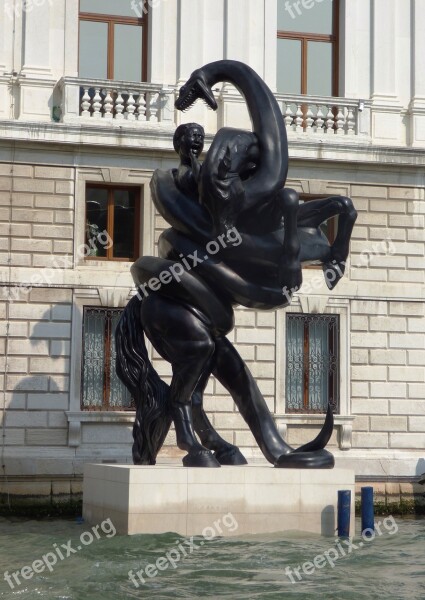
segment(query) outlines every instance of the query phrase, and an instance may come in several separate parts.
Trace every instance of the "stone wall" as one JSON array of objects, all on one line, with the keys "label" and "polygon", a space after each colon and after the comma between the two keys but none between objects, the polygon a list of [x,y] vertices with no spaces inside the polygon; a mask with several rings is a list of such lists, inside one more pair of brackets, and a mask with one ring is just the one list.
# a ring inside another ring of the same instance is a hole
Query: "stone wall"
[{"label": "stone wall", "polygon": [[351,300],[352,413],[357,415],[354,425],[353,446],[359,448],[391,448],[408,449],[423,448],[425,444],[425,418],[421,416],[425,407],[425,305],[423,297],[425,270],[425,213],[424,190],[404,187],[364,186],[352,186],[352,197],[359,214],[351,248],[351,279],[360,282],[359,295],[380,283],[383,290],[376,300]]},{"label": "stone wall", "polygon": [[0,420],[5,419],[5,446],[50,447],[67,446],[68,428],[65,412],[69,407],[69,362],[71,342],[72,289],[50,285],[57,267],[72,269],[73,262],[74,170],[70,168],[0,164],[0,220],[1,318],[2,373],[6,371],[5,352],[8,358],[6,380],[1,382],[5,394],[0,394],[0,407],[6,406],[7,411],[1,414]]},{"label": "stone wall", "polygon": [[[49,167],[14,164],[0,164],[0,264],[15,267],[50,267],[54,256],[59,262],[64,256],[73,252],[74,175],[74,169],[61,167]],[[11,260],[9,264],[9,249],[11,253]]]},{"label": "stone wall", "polygon": [[[131,420],[109,418],[107,424],[100,413],[83,426],[80,442],[69,447],[67,412],[70,408],[71,358],[81,340],[81,330],[71,330],[77,294],[85,290],[79,305],[99,303],[98,266],[74,265],[75,223],[83,224],[81,199],[74,194],[75,168],[0,164],[0,315],[0,346],[2,353],[0,384],[5,393],[0,393],[0,425],[5,418],[5,465],[13,465],[11,474],[22,474],[47,469],[44,459],[49,458],[49,472],[57,474],[81,472],[82,462],[107,457],[130,458]],[[311,269],[303,272],[306,283],[318,276],[322,283],[310,294],[302,293],[297,296],[297,311],[316,304],[323,313],[332,305],[337,313],[340,300],[347,304],[349,357],[340,372],[351,380],[347,416],[354,415],[351,453],[338,450],[338,431],[332,437],[331,446],[341,460],[354,456],[361,462],[361,456],[354,451],[420,451],[425,444],[425,317],[423,297],[425,264],[424,191],[415,187],[400,186],[345,184],[321,181],[319,193],[345,193],[352,197],[359,214],[353,237],[349,267],[345,278],[333,292],[328,292],[320,270]],[[282,329],[285,311],[258,312],[242,308],[236,310],[236,328],[229,336],[253,373],[270,409],[279,414],[284,413],[278,373],[285,345]],[[248,457],[261,457],[253,437],[228,394],[212,377],[208,384],[204,404],[213,424],[222,436],[241,447]],[[299,445],[312,438],[320,425],[295,425],[288,427],[288,442]],[[161,456],[178,458],[181,454],[175,447],[175,436],[171,430]],[[105,263],[102,282],[106,290],[116,286],[117,265],[109,273]],[[155,215],[151,252],[156,252],[155,242],[166,224],[160,216]],[[154,367],[169,382],[170,368],[153,352]],[[318,182],[292,180],[289,184],[302,191],[318,189]],[[6,377],[4,355],[7,347],[8,360]],[[5,303],[9,291],[11,295],[10,304]],[[129,270],[125,262],[120,268]]]}]

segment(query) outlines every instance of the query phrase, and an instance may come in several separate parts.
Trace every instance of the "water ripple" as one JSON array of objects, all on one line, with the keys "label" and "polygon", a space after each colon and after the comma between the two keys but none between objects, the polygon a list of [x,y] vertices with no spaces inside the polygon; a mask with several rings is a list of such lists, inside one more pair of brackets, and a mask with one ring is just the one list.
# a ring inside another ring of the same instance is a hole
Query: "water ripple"
[{"label": "water ripple", "polygon": [[[335,547],[335,540],[318,536],[294,533],[215,539],[204,543],[179,562],[174,569],[170,567],[136,587],[127,576],[130,570],[136,573],[181,544],[188,550],[183,538],[175,534],[104,537],[96,541],[56,564],[53,570],[37,574],[12,590],[3,579],[3,571],[11,573],[52,551],[54,543],[60,546],[70,540],[74,549],[80,544],[80,535],[91,528],[87,525],[68,521],[10,521],[0,518],[0,600],[121,600],[125,599],[196,600],[207,598],[230,600],[367,600],[423,600],[425,596],[425,519],[397,519],[398,531],[392,535],[387,531],[350,552],[347,544],[341,541],[346,556],[340,556],[332,569],[328,562],[309,576],[299,570],[301,581],[294,572],[296,568]],[[294,584],[284,571],[290,566]],[[362,540],[357,538],[352,541],[357,547]],[[198,537],[194,540],[197,546],[202,539]]]}]

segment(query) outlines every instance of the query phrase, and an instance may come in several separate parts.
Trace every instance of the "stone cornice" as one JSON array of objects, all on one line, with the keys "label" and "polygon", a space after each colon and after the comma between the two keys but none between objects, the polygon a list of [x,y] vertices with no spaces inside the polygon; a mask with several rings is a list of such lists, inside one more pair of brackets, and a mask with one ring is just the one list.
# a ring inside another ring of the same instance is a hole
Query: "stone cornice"
[{"label": "stone cornice", "polygon": [[[118,154],[134,150],[152,154],[162,153],[175,155],[172,143],[173,127],[159,123],[146,124],[142,127],[114,126],[83,124],[72,124],[2,120],[0,124],[0,147],[9,146],[12,141],[28,148],[35,147],[40,148],[40,144],[51,150],[52,144],[68,152],[74,148],[78,148],[78,152],[98,152],[113,151]],[[290,134],[288,138],[290,159],[295,160],[311,160],[324,162],[373,165],[394,170],[394,164],[399,169],[423,169],[425,165],[425,149],[396,146],[386,146],[373,144],[369,141],[363,141],[357,137],[348,140],[346,135],[342,138],[327,136],[311,138],[304,134]],[[206,134],[206,149],[213,138],[212,134]]]}]

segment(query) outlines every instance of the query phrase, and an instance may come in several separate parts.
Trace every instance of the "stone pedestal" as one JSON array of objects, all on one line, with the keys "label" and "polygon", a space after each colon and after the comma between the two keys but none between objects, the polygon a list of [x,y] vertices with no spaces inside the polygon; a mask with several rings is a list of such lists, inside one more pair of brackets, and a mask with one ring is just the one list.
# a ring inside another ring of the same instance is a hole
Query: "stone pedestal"
[{"label": "stone pedestal", "polygon": [[174,465],[141,466],[96,464],[86,464],[84,474],[83,516],[91,525],[99,524],[110,517],[119,534],[157,534],[167,532],[174,532],[181,535],[202,535],[205,528],[222,536],[280,532],[294,530],[329,535],[335,535],[337,514],[337,491],[343,489],[352,490],[351,531],[354,535],[354,471],[346,469],[316,470],[276,469],[271,466],[255,465],[214,469],[190,468]]}]

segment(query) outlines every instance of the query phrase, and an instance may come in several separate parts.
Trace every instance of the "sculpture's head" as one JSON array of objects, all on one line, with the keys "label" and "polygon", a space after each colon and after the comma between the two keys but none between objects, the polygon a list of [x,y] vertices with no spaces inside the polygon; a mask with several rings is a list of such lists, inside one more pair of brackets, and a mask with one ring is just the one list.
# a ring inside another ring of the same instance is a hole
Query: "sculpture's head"
[{"label": "sculpture's head", "polygon": [[197,99],[201,99],[206,103],[208,107],[216,111],[218,107],[211,88],[207,83],[205,75],[201,69],[197,69],[192,74],[186,84],[180,88],[179,95],[175,103],[176,109],[184,111],[190,108],[195,103]]},{"label": "sculpture's head", "polygon": [[187,158],[192,154],[197,157],[202,153],[205,135],[204,128],[200,125],[196,123],[187,123],[179,126],[174,133],[173,142],[174,149],[175,149],[182,159]]}]

